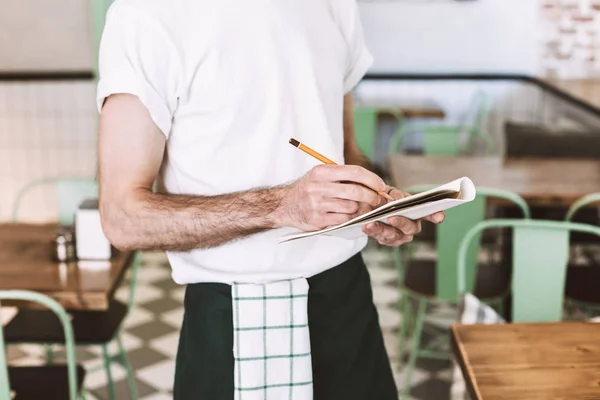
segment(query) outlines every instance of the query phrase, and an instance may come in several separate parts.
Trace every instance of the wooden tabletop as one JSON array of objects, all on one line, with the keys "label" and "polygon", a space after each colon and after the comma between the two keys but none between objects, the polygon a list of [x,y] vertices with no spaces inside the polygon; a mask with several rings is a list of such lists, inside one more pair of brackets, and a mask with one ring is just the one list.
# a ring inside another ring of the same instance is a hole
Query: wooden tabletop
[{"label": "wooden tabletop", "polygon": [[400,111],[404,118],[431,118],[440,119],[445,118],[446,115],[444,109],[434,99],[425,97],[410,97],[412,98],[399,99],[394,102],[395,107]]},{"label": "wooden tabletop", "polygon": [[407,105],[402,106],[402,104],[398,109],[400,113],[404,118],[409,119],[423,118],[432,119],[443,119],[446,115],[444,110],[438,106],[434,104],[413,105]]},{"label": "wooden tabletop", "polygon": [[600,160],[538,159],[515,159],[507,160],[497,157],[465,157],[419,156],[398,154],[390,156],[390,170],[394,185],[400,189],[422,184],[442,184],[464,176],[471,178],[476,186],[508,190],[518,194],[531,203],[551,205],[570,205],[576,200],[590,193],[600,192]]},{"label": "wooden tabletop", "polygon": [[17,289],[36,291],[49,295],[68,309],[106,310],[115,291],[132,261],[133,253],[125,252],[116,252],[110,262],[73,262],[65,264],[55,263],[51,258],[51,243],[57,229],[57,225],[5,224],[0,224],[0,290]]},{"label": "wooden tabletop", "polygon": [[382,111],[389,110],[400,113],[403,118],[410,119],[418,118],[441,119],[445,118],[446,114],[443,108],[438,103],[431,99],[425,98],[411,98],[409,99],[396,99],[388,101],[371,101],[361,102],[361,106],[373,108],[380,108]]},{"label": "wooden tabletop", "polygon": [[460,366],[472,400],[527,400],[531,399],[548,400],[583,400],[600,399],[600,324],[596,323],[572,323],[534,324],[462,325],[452,325],[451,334],[455,358]]}]

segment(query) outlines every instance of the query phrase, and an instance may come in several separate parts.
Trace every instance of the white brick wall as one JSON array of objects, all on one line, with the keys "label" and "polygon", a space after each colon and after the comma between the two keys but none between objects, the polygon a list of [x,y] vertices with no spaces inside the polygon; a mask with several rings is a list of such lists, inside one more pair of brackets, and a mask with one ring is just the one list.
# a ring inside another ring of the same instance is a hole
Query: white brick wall
[{"label": "white brick wall", "polygon": [[542,32],[541,55],[541,74],[565,78],[573,78],[596,77],[600,76],[600,0],[542,0],[541,21]]}]

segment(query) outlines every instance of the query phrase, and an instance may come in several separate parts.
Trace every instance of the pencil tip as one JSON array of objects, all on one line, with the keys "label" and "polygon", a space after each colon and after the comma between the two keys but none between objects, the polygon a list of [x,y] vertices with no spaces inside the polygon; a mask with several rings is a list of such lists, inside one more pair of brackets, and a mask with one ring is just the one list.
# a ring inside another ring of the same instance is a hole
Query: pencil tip
[{"label": "pencil tip", "polygon": [[289,143],[296,147],[298,147],[300,144],[300,142],[293,138],[290,138]]}]

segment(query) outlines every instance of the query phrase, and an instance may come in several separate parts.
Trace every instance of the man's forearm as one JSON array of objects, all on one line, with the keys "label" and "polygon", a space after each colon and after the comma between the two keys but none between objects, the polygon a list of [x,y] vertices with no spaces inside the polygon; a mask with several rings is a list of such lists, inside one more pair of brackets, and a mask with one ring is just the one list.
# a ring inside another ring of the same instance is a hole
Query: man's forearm
[{"label": "man's forearm", "polygon": [[157,194],[145,189],[141,189],[124,200],[116,202],[101,198],[101,212],[104,229],[111,242],[118,248],[131,250],[136,249],[184,251],[193,249],[214,247],[258,232],[277,227],[278,219],[276,212],[282,200],[284,188],[258,189],[244,192],[215,196],[197,196]]}]

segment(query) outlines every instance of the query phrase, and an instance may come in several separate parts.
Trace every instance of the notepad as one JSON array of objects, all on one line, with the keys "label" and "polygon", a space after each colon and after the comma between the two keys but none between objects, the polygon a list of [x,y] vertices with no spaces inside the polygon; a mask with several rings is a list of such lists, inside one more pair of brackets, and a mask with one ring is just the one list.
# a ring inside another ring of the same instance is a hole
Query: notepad
[{"label": "notepad", "polygon": [[330,227],[317,231],[296,233],[283,236],[279,239],[280,243],[293,241],[320,235],[336,236],[351,239],[358,237],[362,234],[362,226],[368,223],[378,221],[384,221],[393,216],[401,216],[414,220],[470,202],[475,198],[476,192],[473,182],[467,176],[429,190],[394,201],[388,203],[371,211],[342,224]]}]

